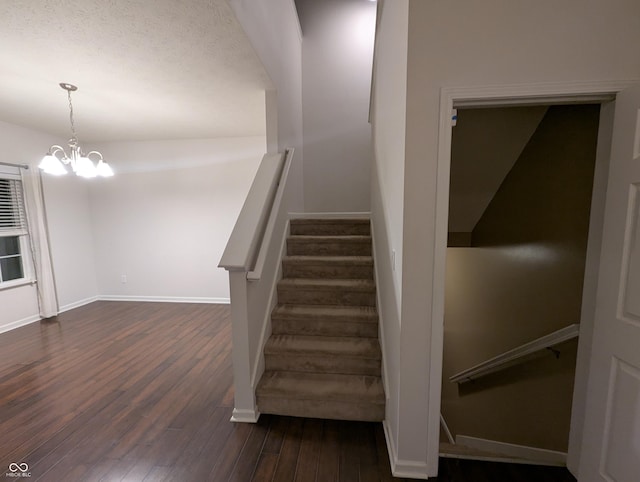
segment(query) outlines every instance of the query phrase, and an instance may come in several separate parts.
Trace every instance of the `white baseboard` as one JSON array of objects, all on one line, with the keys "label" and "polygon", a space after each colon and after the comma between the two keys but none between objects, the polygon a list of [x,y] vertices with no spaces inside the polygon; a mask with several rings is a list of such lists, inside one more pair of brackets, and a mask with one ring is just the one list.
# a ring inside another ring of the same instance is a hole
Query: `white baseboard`
[{"label": "white baseboard", "polygon": [[41,320],[41,317],[38,315],[33,315],[22,319],[12,322],[7,323],[3,325],[0,325],[0,333],[2,333],[33,323]]},{"label": "white baseboard", "polygon": [[62,313],[88,304],[96,301],[100,298],[97,296],[93,296],[95,297],[92,297],[81,300],[61,306],[59,308],[59,313]]},{"label": "white baseboard", "polygon": [[252,410],[244,409],[239,410],[234,408],[230,421],[240,423],[256,423],[260,417],[260,413],[256,410]]},{"label": "white baseboard", "polygon": [[456,435],[456,444],[458,444],[477,449],[484,452],[490,452],[520,460],[520,464],[524,461],[541,465],[558,466],[566,466],[567,453],[549,450],[484,439],[468,436]]},{"label": "white baseboard", "polygon": [[99,295],[96,300],[105,301],[128,301],[151,302],[187,303],[219,304],[230,304],[230,298],[188,297],[178,297],[156,296],[136,296],[114,295]]},{"label": "white baseboard", "polygon": [[392,435],[391,437],[390,429],[386,420],[383,420],[383,428],[386,440],[392,474],[395,477],[419,479],[425,480],[429,478],[428,474],[426,461],[412,461],[402,460],[398,458],[396,447]]},{"label": "white baseboard", "polygon": [[315,213],[288,213],[289,219],[345,219],[343,218],[352,219],[364,219],[362,218],[370,219],[371,215],[371,212],[317,212]]}]

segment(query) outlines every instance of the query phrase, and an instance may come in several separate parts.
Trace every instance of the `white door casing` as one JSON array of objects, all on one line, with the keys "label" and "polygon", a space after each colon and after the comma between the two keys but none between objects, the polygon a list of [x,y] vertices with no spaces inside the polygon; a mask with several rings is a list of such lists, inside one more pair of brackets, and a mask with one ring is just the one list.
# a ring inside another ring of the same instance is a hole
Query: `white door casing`
[{"label": "white door casing", "polygon": [[[442,364],[444,304],[444,284],[448,214],[449,182],[451,151],[451,108],[456,107],[468,107],[475,106],[494,107],[514,105],[608,102],[614,99],[615,95],[635,85],[637,81],[554,82],[535,84],[522,84],[464,87],[443,87],[441,91],[438,151],[438,168],[435,236],[436,242],[433,277],[433,299],[431,315],[431,332],[429,378],[429,412],[427,465],[430,476],[437,475]],[[568,458],[576,462],[581,459],[581,445],[579,441],[583,418],[578,415],[571,425],[572,436],[576,443],[570,444]],[[581,323],[581,332],[579,346],[591,339],[592,323]],[[577,371],[576,376],[586,379],[588,371],[586,365],[583,370]],[[588,364],[590,350],[585,347],[581,348],[585,352],[584,365]],[[592,436],[594,432],[586,429],[583,440]],[[574,394],[574,403],[576,395],[582,400],[581,394]],[[597,271],[597,258],[593,269]]]},{"label": "white door casing", "polygon": [[579,475],[579,482],[637,482],[640,478],[640,84],[620,92],[616,99],[614,124],[600,265],[586,409]]}]

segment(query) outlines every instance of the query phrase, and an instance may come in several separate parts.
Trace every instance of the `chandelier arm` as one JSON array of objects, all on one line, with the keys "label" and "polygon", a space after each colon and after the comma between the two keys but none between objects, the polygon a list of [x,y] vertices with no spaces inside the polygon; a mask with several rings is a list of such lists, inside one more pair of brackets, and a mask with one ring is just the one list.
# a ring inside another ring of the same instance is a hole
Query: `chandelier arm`
[{"label": "chandelier arm", "polygon": [[57,153],[61,153],[61,157],[60,160],[65,163],[68,163],[70,159],[67,155],[67,154],[63,147],[62,147],[58,145],[52,145],[49,150],[48,153],[50,155],[56,156]]},{"label": "chandelier arm", "polygon": [[94,150],[87,153],[85,157],[90,158],[88,157],[92,154],[96,154],[98,157],[99,155],[99,162],[104,160],[102,154],[99,152]]}]

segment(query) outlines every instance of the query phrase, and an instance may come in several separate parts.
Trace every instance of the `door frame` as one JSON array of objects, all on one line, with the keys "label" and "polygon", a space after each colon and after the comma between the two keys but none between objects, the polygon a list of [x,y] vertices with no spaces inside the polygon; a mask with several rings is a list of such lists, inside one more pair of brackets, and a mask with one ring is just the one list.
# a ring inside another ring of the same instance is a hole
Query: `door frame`
[{"label": "door frame", "polygon": [[[428,446],[427,465],[430,472],[437,473],[439,446],[444,323],[445,282],[452,133],[451,117],[453,108],[464,107],[499,107],[520,105],[582,103],[602,103],[605,108],[601,109],[591,214],[584,288],[573,403],[582,404],[583,412],[588,378],[593,324],[595,291],[600,255],[600,244],[608,168],[615,94],[639,81],[568,82],[467,87],[442,87],[440,96],[435,223],[435,239],[431,322],[431,336],[429,378]],[[572,415],[567,465],[572,473],[577,474],[582,439],[583,417]],[[593,292],[593,297],[584,296],[587,291]]]}]

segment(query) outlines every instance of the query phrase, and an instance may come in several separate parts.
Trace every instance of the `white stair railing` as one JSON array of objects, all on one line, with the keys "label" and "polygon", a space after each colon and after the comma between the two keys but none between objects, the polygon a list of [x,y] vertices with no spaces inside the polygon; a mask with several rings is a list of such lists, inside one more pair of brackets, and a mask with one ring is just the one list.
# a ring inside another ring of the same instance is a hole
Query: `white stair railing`
[{"label": "white stair railing", "polygon": [[260,375],[262,346],[266,331],[265,324],[272,307],[272,292],[278,272],[280,250],[288,221],[287,213],[293,207],[287,204],[292,196],[287,196],[288,176],[294,155],[294,149],[288,149],[283,153],[265,155],[260,165],[219,264],[229,272],[232,333],[232,353],[234,384],[234,408],[232,421],[243,422],[256,422],[259,416],[255,401],[255,386]]},{"label": "white stair railing", "polygon": [[450,381],[454,383],[464,383],[507,368],[514,365],[525,362],[537,353],[551,348],[554,346],[579,336],[579,324],[573,324],[566,327],[505,352],[466,370],[460,372],[450,377]]}]

